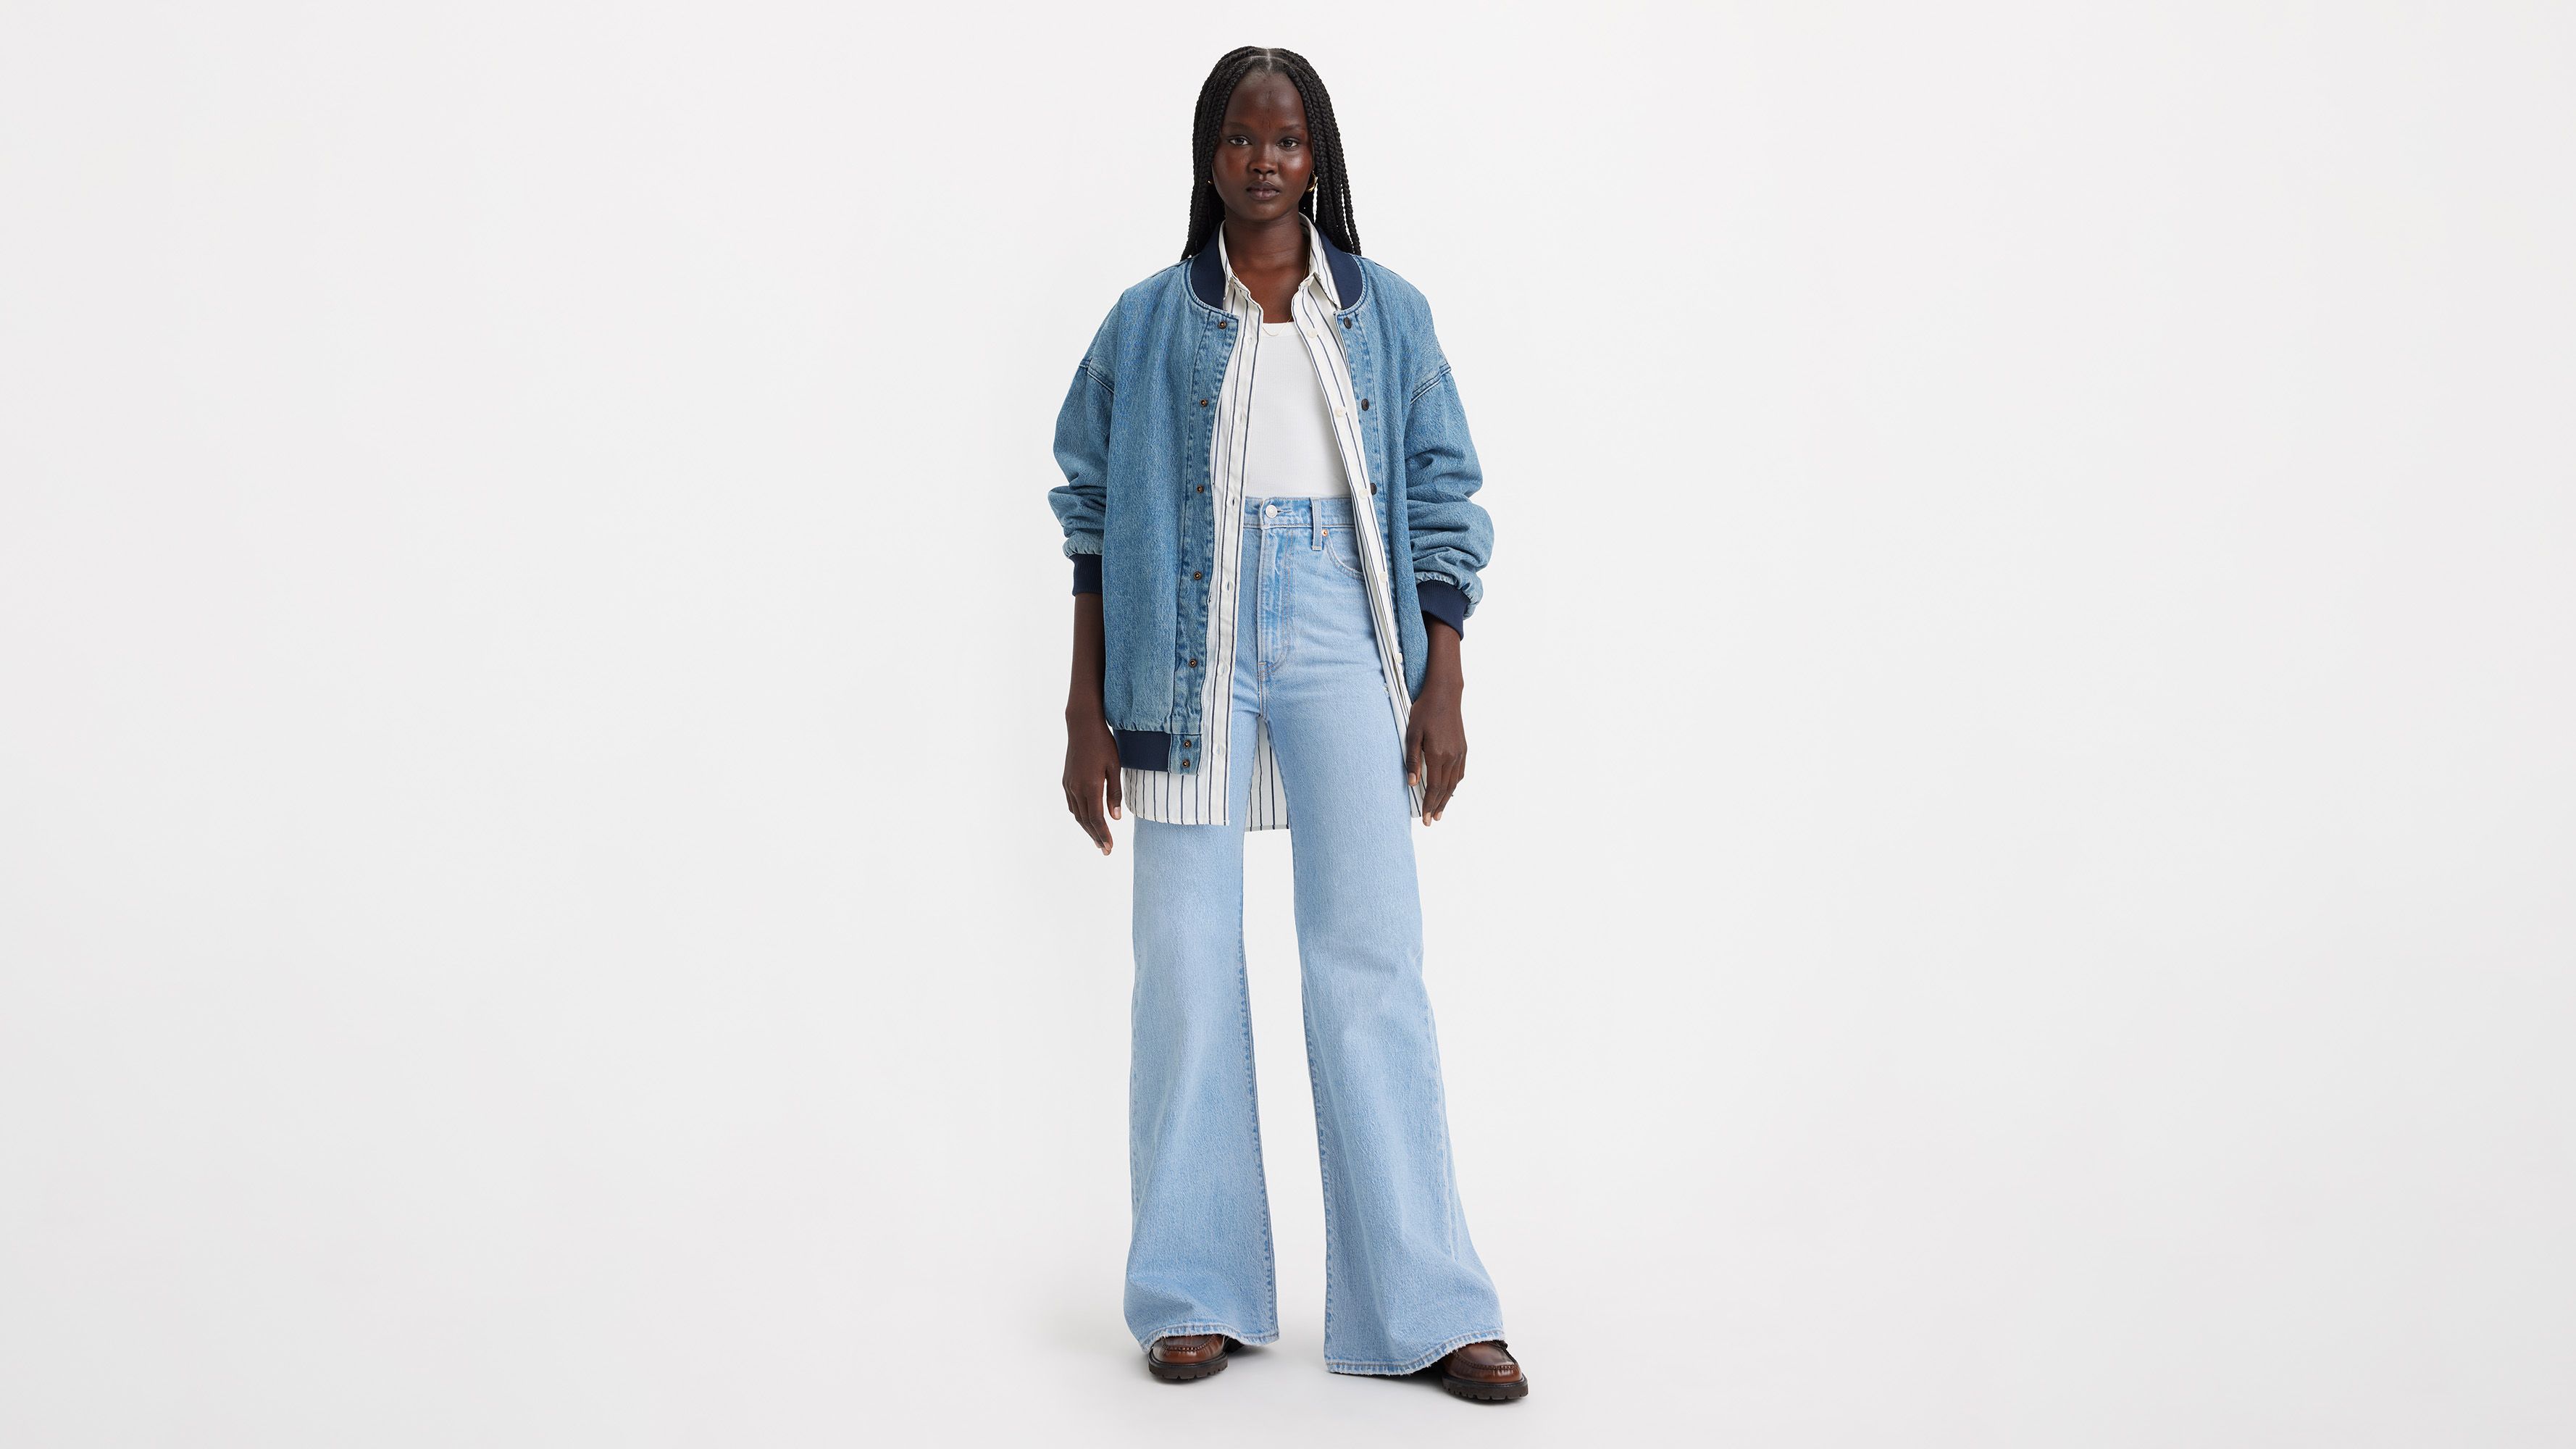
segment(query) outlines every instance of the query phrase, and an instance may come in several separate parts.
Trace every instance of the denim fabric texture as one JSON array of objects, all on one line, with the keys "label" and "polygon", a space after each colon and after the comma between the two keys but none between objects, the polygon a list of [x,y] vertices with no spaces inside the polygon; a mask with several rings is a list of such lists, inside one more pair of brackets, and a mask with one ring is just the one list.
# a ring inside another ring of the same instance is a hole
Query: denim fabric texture
[{"label": "denim fabric texture", "polygon": [[[1262,376],[1301,371],[1319,388],[1332,455],[1326,467],[1339,489],[1314,487],[1315,477],[1299,480],[1306,486],[1266,491],[1304,496],[1364,493],[1369,475],[1359,421],[1364,412],[1349,374],[1336,320],[1341,292],[1331,274],[1331,251],[1319,229],[1307,220],[1308,270],[1290,294],[1277,346],[1266,336],[1265,305],[1233,274],[1221,228],[1214,239],[1227,311],[1246,341],[1234,349],[1215,398],[1209,505],[1219,517],[1235,514],[1250,489],[1250,468],[1277,446],[1294,450],[1295,440],[1266,437],[1253,400]],[[1166,734],[1118,731],[1123,801],[1134,818],[1177,824],[1223,824],[1231,818],[1225,782],[1230,749],[1247,746],[1229,728],[1235,636],[1242,623],[1236,588],[1240,534],[1220,531],[1212,565],[1208,633],[1190,662],[1199,667],[1201,731],[1183,736],[1178,772],[1139,766],[1131,760],[1161,761],[1169,755]],[[1392,713],[1402,729],[1411,712],[1389,575],[1392,560],[1373,508],[1358,508],[1346,515],[1355,528]],[[1249,830],[1289,828],[1289,810],[1265,731],[1248,746],[1256,749]],[[1413,813],[1421,811],[1421,789],[1415,787]]]},{"label": "denim fabric texture", "polygon": [[[1496,1291],[1472,1244],[1456,1187],[1432,1011],[1423,975],[1423,930],[1400,740],[1389,709],[1353,526],[1354,498],[1286,498],[1244,500],[1232,720],[1240,739],[1267,728],[1293,811],[1294,906],[1307,1053],[1321,1158],[1326,1230],[1326,1367],[1349,1374],[1403,1374],[1425,1368],[1459,1345],[1505,1336]],[[1124,1299],[1126,1323],[1141,1347],[1168,1333],[1224,1333],[1254,1345],[1278,1338],[1274,1258],[1259,1131],[1243,922],[1245,810],[1254,752],[1232,751],[1228,826],[1135,822],[1131,1100],[1131,1239]]]},{"label": "denim fabric texture", "polygon": [[[1066,481],[1048,494],[1074,568],[1073,590],[1102,595],[1106,651],[1103,704],[1127,767],[1178,771],[1202,725],[1202,676],[1218,526],[1209,484],[1215,398],[1244,331],[1224,309],[1224,269],[1213,244],[1127,289],[1103,321],[1077,367],[1057,420],[1053,449]],[[1458,391],[1422,294],[1386,266],[1341,250],[1318,232],[1341,304],[1332,329],[1361,405],[1358,421],[1366,480],[1353,480],[1354,499],[1372,507],[1385,553],[1407,695],[1418,697],[1428,671],[1427,613],[1461,630],[1479,603],[1493,536],[1490,518],[1473,497],[1483,481]]]}]

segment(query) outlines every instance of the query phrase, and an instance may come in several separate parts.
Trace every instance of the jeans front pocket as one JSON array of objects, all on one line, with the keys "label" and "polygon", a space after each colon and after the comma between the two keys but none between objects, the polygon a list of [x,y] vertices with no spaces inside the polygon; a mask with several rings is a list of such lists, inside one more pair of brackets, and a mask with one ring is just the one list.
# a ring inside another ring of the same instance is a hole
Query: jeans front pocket
[{"label": "jeans front pocket", "polygon": [[1345,577],[1355,580],[1364,580],[1365,576],[1358,550],[1356,529],[1347,525],[1326,528],[1324,554]]}]

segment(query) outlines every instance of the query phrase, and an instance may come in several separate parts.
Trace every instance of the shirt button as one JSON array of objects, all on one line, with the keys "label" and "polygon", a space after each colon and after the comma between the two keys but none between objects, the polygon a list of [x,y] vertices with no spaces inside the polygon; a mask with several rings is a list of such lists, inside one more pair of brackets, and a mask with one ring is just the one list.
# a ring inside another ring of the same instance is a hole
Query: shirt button
[{"label": "shirt button", "polygon": [[1265,504],[1264,511],[1265,516],[1275,516],[1278,512],[1278,507],[1274,504]]}]

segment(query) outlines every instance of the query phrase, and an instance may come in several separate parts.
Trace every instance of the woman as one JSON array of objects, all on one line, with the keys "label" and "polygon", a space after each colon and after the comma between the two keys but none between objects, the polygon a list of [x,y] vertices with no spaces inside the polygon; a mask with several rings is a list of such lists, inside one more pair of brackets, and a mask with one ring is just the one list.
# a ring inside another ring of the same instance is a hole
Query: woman
[{"label": "woman", "polygon": [[1221,58],[1198,97],[1189,237],[1182,260],[1124,292],[1079,364],[1058,421],[1054,450],[1068,480],[1049,495],[1075,569],[1076,623],[1064,786],[1069,809],[1104,855],[1122,805],[1135,810],[1131,1207],[1124,1313],[1156,1377],[1186,1382],[1221,1371],[1233,1346],[1274,1342],[1278,1329],[1242,942],[1244,832],[1290,829],[1308,1055],[1323,1163],[1327,1237],[1326,1366],[1341,1373],[1392,1375],[1438,1367],[1451,1393],[1492,1402],[1524,1397],[1528,1383],[1503,1341],[1499,1304],[1458,1207],[1422,952],[1410,819],[1439,820],[1464,774],[1460,643],[1492,537],[1459,398],[1420,293],[1360,252],[1342,146],[1325,87],[1295,52],[1246,47]]}]

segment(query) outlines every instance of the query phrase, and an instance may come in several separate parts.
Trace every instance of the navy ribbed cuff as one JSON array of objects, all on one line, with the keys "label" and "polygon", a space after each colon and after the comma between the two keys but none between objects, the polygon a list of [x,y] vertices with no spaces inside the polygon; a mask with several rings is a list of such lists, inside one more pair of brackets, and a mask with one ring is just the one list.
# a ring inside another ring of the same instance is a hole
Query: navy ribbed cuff
[{"label": "navy ribbed cuff", "polygon": [[1436,618],[1447,624],[1463,638],[1463,625],[1468,609],[1466,596],[1457,586],[1442,580],[1417,580],[1417,596],[1422,613],[1428,618]]}]

